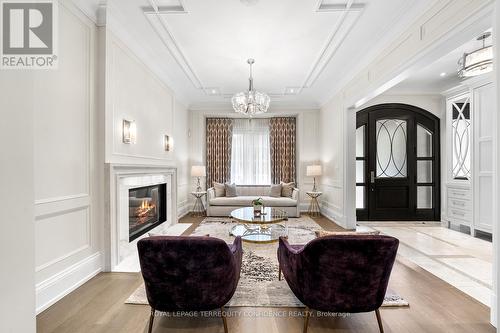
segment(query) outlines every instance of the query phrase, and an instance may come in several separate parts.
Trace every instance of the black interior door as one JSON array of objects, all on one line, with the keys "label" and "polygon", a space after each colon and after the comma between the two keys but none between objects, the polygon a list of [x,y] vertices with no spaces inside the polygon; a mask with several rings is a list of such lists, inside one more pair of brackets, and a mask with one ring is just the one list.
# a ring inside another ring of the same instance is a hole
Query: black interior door
[{"label": "black interior door", "polygon": [[356,154],[357,190],[357,216],[359,220],[440,220],[440,194],[439,127],[439,119],[427,111],[409,105],[399,104],[382,104],[357,112],[357,150]]}]

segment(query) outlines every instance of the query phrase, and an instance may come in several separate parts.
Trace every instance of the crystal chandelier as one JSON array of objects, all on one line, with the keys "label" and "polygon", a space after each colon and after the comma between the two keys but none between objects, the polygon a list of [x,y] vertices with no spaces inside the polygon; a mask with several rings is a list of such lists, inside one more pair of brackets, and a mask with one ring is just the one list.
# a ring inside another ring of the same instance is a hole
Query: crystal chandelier
[{"label": "crystal chandelier", "polygon": [[233,108],[236,112],[251,116],[267,112],[270,102],[270,98],[267,94],[256,91],[253,86],[252,67],[254,63],[254,59],[248,59],[247,62],[250,67],[249,88],[247,92],[240,92],[232,96],[232,102]]},{"label": "crystal chandelier", "polygon": [[482,47],[470,53],[465,53],[459,61],[459,69],[458,73],[461,78],[471,77],[487,73],[493,70],[493,45],[486,46],[486,39],[491,36],[491,32],[486,32],[477,38],[478,41],[482,41],[483,45]]}]

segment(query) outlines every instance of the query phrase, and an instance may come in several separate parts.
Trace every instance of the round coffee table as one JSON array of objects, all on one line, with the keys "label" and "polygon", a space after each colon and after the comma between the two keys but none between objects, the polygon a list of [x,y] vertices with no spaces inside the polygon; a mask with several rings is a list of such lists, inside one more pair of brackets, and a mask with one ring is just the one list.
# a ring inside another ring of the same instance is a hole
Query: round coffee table
[{"label": "round coffee table", "polygon": [[[265,243],[276,242],[282,236],[287,236],[287,227],[286,223],[288,219],[286,212],[272,207],[265,207],[262,214],[258,215],[254,215],[254,211],[253,207],[245,207],[231,211],[231,218],[239,223],[231,228],[230,234],[234,236],[241,236],[243,241],[257,243]],[[284,222],[283,224],[279,224],[279,222]]]}]

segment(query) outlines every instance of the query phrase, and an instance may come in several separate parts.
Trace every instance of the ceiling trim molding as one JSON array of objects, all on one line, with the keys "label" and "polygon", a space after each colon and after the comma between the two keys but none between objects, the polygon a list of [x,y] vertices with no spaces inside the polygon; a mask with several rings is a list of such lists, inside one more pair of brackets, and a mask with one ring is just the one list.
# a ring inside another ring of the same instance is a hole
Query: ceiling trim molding
[{"label": "ceiling trim molding", "polygon": [[[323,4],[323,0],[320,0],[318,4],[317,12],[335,12],[342,11],[341,17],[338,21],[324,48],[321,51],[316,61],[311,68],[300,87],[299,95],[303,89],[313,86],[319,76],[320,76],[347,36],[358,21],[364,8],[364,4],[356,4],[356,10],[352,10],[354,0],[349,0],[344,7],[344,5],[335,5],[336,8],[343,6],[343,10],[338,9],[334,11],[330,10],[319,10],[323,6],[328,6]],[[355,14],[356,16],[344,34],[337,39],[339,33],[344,24],[350,12]]]},{"label": "ceiling trim molding", "polygon": [[[327,41],[317,57],[315,62],[311,68],[307,73],[301,84],[288,85],[282,89],[283,93],[269,93],[268,91],[269,96],[277,98],[289,95],[297,95],[301,94],[304,88],[308,88],[312,86],[323,72],[337,51],[358,21],[365,7],[363,3],[354,4],[354,0],[348,0],[346,4],[323,4],[324,0],[319,0],[314,12],[321,13],[342,13]],[[186,10],[182,0],[178,0],[180,5],[164,7],[158,6],[155,0],[149,0],[151,7],[143,8],[143,12],[146,17],[177,63],[196,89],[203,90],[205,95],[214,96],[222,96],[225,100],[229,94],[231,96],[234,94],[222,93],[220,87],[212,86],[205,86],[190,63],[175,37],[171,32],[165,18],[165,14],[186,14],[190,13]],[[343,34],[339,34],[343,29],[349,14],[356,15]],[[294,89],[294,93],[290,93],[290,88]],[[215,90],[219,92],[216,94],[211,92]]]},{"label": "ceiling trim molding", "polygon": [[[315,103],[299,103],[292,101],[288,103],[284,102],[273,103],[270,107],[268,112],[271,113],[279,111],[311,111],[320,110],[320,106]],[[194,103],[189,105],[189,111],[210,111],[229,112],[234,113],[234,109],[228,103],[223,101],[211,102],[203,101],[205,102]]]},{"label": "ceiling trim molding", "polygon": [[[100,6],[105,6],[105,4],[101,2],[97,5],[97,7],[90,3],[72,0],[71,3],[74,7],[78,9],[78,10],[95,24],[99,27],[98,20],[98,16],[97,12],[98,12]],[[59,0],[58,1],[58,3],[65,6],[69,9],[67,1]]]},{"label": "ceiling trim molding", "polygon": [[[372,37],[381,41],[367,53],[365,54],[363,58],[344,75],[336,81],[331,90],[331,91],[318,101],[320,106],[323,107],[327,105],[335,96],[341,92],[343,88],[365,69],[369,66],[373,59],[380,55],[380,53],[390,47],[398,37],[413,24],[416,20],[422,16],[428,6],[411,12],[407,12],[407,8],[414,0],[404,0],[405,4],[401,9],[398,16],[404,18],[387,26],[387,27],[376,36]],[[435,0],[435,4],[440,0]]]},{"label": "ceiling trim molding", "polygon": [[184,95],[182,91],[177,88],[173,81],[164,70],[159,69],[155,64],[155,59],[150,56],[145,50],[142,44],[131,35],[132,34],[127,33],[127,27],[125,27],[117,20],[113,14],[114,10],[112,7],[111,10],[107,10],[105,28],[117,39],[141,62],[172,91],[176,99],[185,105],[189,105],[189,99]]},{"label": "ceiling trim molding", "polygon": [[184,8],[182,2],[179,0],[180,6],[173,6],[167,11],[160,11],[163,7],[159,7],[154,0],[149,0],[151,7],[154,10],[143,9],[144,14],[172,56],[195,88],[204,90],[204,87],[200,79],[184,54],[178,42],[170,31],[163,15],[167,13],[178,13],[185,14],[189,13]]}]

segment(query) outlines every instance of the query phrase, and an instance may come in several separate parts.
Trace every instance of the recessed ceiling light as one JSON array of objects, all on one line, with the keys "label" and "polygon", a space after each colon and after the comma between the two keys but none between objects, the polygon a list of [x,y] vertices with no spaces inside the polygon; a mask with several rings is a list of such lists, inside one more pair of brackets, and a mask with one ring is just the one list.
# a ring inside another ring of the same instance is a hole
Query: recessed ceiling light
[{"label": "recessed ceiling light", "polygon": [[445,72],[443,72],[439,74],[441,75],[439,76],[443,77],[447,75],[447,73]]},{"label": "recessed ceiling light", "polygon": [[221,94],[221,92],[219,88],[217,87],[205,87],[204,90],[207,95],[212,96],[216,96]]},{"label": "recessed ceiling light", "polygon": [[285,90],[284,94],[287,95],[295,95],[299,93],[300,93],[300,88],[298,87],[286,87]]}]

